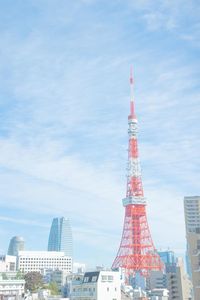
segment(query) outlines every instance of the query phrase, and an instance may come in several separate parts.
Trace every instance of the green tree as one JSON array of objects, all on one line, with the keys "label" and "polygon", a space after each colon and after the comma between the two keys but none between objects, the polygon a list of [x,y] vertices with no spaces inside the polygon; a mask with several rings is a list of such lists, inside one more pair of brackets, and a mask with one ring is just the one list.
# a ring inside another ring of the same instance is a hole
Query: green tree
[{"label": "green tree", "polygon": [[18,270],[16,275],[16,279],[24,279],[24,275],[25,276],[23,272],[20,270]]},{"label": "green tree", "polygon": [[38,272],[31,271],[33,272],[29,272],[24,276],[25,282],[25,286],[26,290],[30,290],[32,292],[38,290],[38,289],[43,287],[43,279],[42,275]]},{"label": "green tree", "polygon": [[49,283],[48,287],[49,291],[50,289],[51,295],[58,295],[59,293],[59,289],[57,283],[52,281],[52,282]]}]

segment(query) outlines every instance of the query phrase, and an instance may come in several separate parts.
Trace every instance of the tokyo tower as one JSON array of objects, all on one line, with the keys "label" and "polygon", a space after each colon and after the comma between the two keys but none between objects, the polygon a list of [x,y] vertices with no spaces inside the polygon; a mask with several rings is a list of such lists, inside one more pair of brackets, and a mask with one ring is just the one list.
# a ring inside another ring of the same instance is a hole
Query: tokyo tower
[{"label": "tokyo tower", "polygon": [[131,69],[130,80],[131,95],[130,104],[130,113],[128,117],[128,133],[129,137],[128,158],[128,166],[127,183],[126,198],[122,200],[125,211],[124,226],[120,246],[116,257],[111,268],[115,269],[120,267],[124,269],[126,274],[134,274],[138,272],[143,276],[148,276],[149,272],[153,270],[163,270],[163,264],[154,246],[147,221],[146,208],[146,203],[143,190],[141,172],[138,149],[137,135],[138,131],[138,121],[135,113],[133,87],[133,77]]}]

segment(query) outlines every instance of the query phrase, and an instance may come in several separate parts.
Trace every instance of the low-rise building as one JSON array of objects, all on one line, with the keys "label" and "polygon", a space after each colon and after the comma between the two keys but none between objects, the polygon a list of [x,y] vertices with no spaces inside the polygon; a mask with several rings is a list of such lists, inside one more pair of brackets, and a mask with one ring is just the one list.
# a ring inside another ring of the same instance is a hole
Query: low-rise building
[{"label": "low-rise building", "polygon": [[102,299],[111,300],[121,300],[121,289],[120,276],[119,272],[109,271],[96,271],[94,272],[87,272],[85,273],[82,281],[78,281],[75,283],[73,283],[71,297],[72,300],[104,300]]},{"label": "low-rise building", "polygon": [[25,282],[26,281],[22,279],[18,279],[11,277],[11,278],[5,273],[0,273],[0,298],[3,299],[15,299],[17,300],[22,299],[22,298],[24,294]]},{"label": "low-rise building", "polygon": [[14,271],[12,272],[16,271],[16,256],[6,255],[0,255],[0,272],[5,272]]},{"label": "low-rise building", "polygon": [[156,289],[152,290],[149,294],[151,300],[168,300],[169,298],[169,291],[166,289]]}]

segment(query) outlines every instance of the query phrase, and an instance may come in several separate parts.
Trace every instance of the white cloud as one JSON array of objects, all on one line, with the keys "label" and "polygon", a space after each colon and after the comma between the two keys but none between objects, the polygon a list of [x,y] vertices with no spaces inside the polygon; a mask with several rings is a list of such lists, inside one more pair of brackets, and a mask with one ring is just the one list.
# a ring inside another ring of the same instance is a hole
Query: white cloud
[{"label": "white cloud", "polygon": [[43,224],[40,222],[28,219],[20,219],[15,217],[15,218],[12,217],[0,216],[0,221],[7,222],[9,222],[17,224],[22,224],[28,226],[26,225],[31,226],[35,226],[49,228],[49,226],[45,224]]},{"label": "white cloud", "polygon": [[[0,180],[1,184],[0,201],[3,207],[22,208],[29,214],[30,211],[48,216],[55,214],[70,215],[78,246],[85,245],[115,254],[121,237],[124,210],[121,203],[126,188],[125,175],[127,136],[126,117],[128,113],[129,90],[128,83],[129,62],[134,63],[136,81],[136,105],[140,127],[139,145],[143,170],[145,194],[148,198],[148,213],[153,237],[157,247],[184,248],[184,231],[182,203],[183,194],[198,191],[199,175],[196,166],[199,161],[199,144],[198,121],[199,115],[198,64],[190,58],[186,59],[187,52],[182,52],[182,45],[170,51],[170,46],[163,36],[158,44],[153,32],[145,31],[136,28],[137,22],[145,22],[150,30],[167,30],[182,33],[179,27],[187,7],[185,0],[180,13],[178,4],[171,4],[167,1],[133,1],[133,16],[128,15],[129,7],[123,2],[122,13],[114,10],[103,19],[105,12],[98,11],[93,14],[88,10],[91,1],[83,1],[76,4],[58,6],[56,1],[41,2],[32,2],[41,13],[31,32],[24,34],[10,30],[2,33],[1,80],[1,89],[10,95],[5,100],[11,100],[7,108],[2,107],[1,129],[6,130],[0,141]],[[16,222],[14,218],[2,215],[2,221]],[[33,219],[33,225],[39,226],[41,220]],[[20,219],[21,224],[25,224],[28,218]],[[194,11],[190,8],[190,18]],[[172,43],[177,43],[176,35]]]}]

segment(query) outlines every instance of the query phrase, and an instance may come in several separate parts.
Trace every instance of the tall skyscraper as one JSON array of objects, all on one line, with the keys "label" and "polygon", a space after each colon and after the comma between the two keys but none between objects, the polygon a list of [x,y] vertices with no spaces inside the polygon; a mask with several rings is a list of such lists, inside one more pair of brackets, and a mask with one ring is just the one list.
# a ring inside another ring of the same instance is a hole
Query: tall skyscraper
[{"label": "tall skyscraper", "polygon": [[191,197],[185,197],[184,200],[185,224],[186,226],[187,252],[188,252],[189,263],[189,268],[191,271],[192,279],[194,294],[194,300],[199,300],[200,298],[200,196],[189,196]]},{"label": "tall skyscraper", "polygon": [[8,250],[7,254],[10,255],[16,256],[18,255],[18,251],[23,251],[24,249],[24,243],[25,245],[23,237],[18,236],[14,236],[10,241]]},{"label": "tall skyscraper", "polygon": [[72,257],[73,255],[73,248],[72,233],[69,219],[67,218],[61,217],[63,218],[55,218],[53,219],[50,231],[48,245],[48,251],[59,251],[64,252],[66,256],[68,256]]}]

